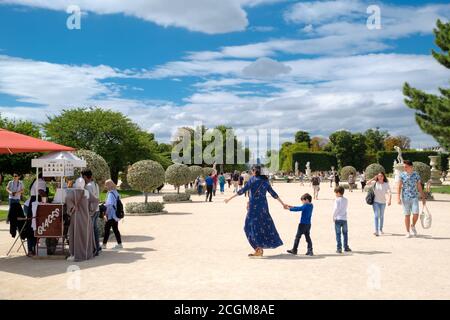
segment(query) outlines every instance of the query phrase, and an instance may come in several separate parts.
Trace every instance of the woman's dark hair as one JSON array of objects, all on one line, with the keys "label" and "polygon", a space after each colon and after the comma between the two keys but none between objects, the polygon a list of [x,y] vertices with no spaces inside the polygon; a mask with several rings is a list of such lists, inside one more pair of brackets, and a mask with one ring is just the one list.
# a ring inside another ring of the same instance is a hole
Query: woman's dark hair
[{"label": "woman's dark hair", "polygon": [[92,175],[92,171],[88,169],[86,169],[82,171],[81,174],[83,176],[85,176],[89,179],[91,179],[93,174]]},{"label": "woman's dark hair", "polygon": [[261,174],[261,172],[262,170],[260,165],[256,165],[252,167],[252,171],[255,173],[255,176],[260,177],[264,179],[268,179],[267,176]]},{"label": "woman's dark hair", "polygon": [[380,174],[384,175],[383,176],[383,181],[384,183],[388,183],[388,180],[385,173],[381,171],[382,172],[377,173]]}]

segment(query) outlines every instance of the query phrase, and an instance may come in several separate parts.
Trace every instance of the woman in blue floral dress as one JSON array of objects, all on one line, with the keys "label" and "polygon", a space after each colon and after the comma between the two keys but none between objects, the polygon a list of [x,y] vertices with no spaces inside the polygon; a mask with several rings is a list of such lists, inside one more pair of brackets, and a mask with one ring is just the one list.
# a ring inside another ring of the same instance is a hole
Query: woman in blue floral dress
[{"label": "woman in blue floral dress", "polygon": [[225,201],[227,203],[235,197],[243,194],[249,190],[250,194],[244,230],[248,240],[255,252],[248,256],[263,256],[263,249],[272,249],[281,246],[283,243],[279,235],[269,212],[266,194],[268,191],[273,198],[277,199],[282,205],[284,207],[286,206],[276,193],[272,188],[266,176],[261,175],[261,166],[255,166],[252,171],[253,175],[241,190]]}]

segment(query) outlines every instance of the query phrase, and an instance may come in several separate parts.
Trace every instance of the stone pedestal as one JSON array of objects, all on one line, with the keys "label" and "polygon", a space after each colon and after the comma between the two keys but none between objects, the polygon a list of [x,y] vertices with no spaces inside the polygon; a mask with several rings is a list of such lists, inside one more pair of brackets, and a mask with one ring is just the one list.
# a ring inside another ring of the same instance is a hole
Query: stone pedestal
[{"label": "stone pedestal", "polygon": [[393,193],[397,193],[398,186],[400,181],[400,174],[404,171],[404,167],[402,163],[398,163],[393,167],[394,175],[394,188],[392,191]]},{"label": "stone pedestal", "polygon": [[440,180],[442,172],[436,168],[438,162],[439,156],[429,156],[430,160],[431,172],[431,185],[436,186],[442,185],[442,181]]}]

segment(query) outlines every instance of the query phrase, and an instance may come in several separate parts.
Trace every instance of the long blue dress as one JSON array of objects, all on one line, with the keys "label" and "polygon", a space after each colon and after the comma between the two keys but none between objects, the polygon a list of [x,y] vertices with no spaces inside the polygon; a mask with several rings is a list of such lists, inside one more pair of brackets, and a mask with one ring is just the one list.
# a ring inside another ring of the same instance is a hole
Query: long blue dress
[{"label": "long blue dress", "polygon": [[247,191],[250,191],[249,198],[249,207],[246,218],[244,230],[250,244],[254,249],[259,248],[267,249],[276,248],[284,244],[283,243],[279,235],[269,212],[266,194],[268,191],[273,198],[277,199],[278,197],[277,193],[273,190],[268,180],[260,177],[252,176],[242,189],[238,191],[239,196],[243,194]]}]

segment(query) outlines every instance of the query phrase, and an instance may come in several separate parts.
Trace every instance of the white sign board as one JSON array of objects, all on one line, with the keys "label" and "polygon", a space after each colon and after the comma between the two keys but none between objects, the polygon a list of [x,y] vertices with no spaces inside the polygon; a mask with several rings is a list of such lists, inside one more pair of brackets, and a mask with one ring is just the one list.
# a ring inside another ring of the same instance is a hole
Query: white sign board
[{"label": "white sign board", "polygon": [[64,164],[64,160],[49,160],[51,161],[47,161],[43,167],[43,177],[64,177],[65,171]]}]

